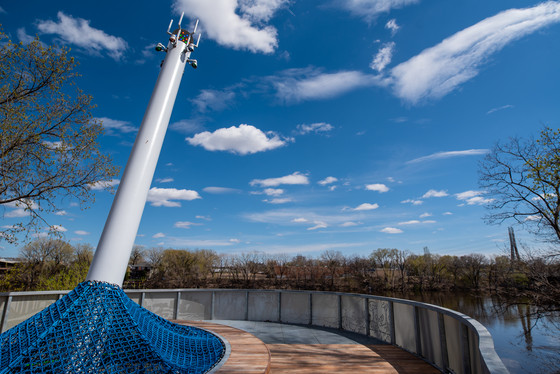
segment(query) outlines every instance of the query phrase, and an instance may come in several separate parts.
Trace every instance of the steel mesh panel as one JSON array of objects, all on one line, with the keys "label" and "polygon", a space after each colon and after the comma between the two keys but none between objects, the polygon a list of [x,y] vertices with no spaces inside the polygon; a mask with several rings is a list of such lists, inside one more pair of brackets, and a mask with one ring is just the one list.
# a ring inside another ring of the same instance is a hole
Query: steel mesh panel
[{"label": "steel mesh panel", "polygon": [[0,373],[130,373],[205,373],[217,364],[225,353],[224,344],[218,337],[204,330],[193,327],[176,325],[142,308],[128,297],[120,287],[105,282],[82,282],[68,294],[36,315],[0,335]]}]

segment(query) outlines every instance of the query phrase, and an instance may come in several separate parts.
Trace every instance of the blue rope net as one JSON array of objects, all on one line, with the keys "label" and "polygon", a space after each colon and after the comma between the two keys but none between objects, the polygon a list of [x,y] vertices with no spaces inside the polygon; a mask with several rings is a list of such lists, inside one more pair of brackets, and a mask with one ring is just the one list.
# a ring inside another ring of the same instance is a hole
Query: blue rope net
[{"label": "blue rope net", "polygon": [[225,344],[216,336],[202,329],[174,324],[141,307],[129,298],[120,287],[106,283],[86,281],[81,283],[71,292],[36,315],[0,335],[0,374],[11,373],[139,373],[181,373],[190,374],[209,372],[225,355]]}]

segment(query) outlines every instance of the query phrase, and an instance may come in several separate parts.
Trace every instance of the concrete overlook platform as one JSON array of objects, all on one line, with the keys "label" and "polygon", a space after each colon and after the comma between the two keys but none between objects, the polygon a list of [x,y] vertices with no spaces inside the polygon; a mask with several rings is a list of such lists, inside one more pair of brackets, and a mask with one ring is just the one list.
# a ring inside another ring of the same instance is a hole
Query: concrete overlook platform
[{"label": "concrete overlook platform", "polygon": [[250,374],[265,373],[279,374],[283,373],[304,374],[334,372],[341,374],[372,373],[402,374],[423,373],[435,374],[441,372],[424,361],[401,349],[376,339],[338,330],[265,322],[229,320],[193,321],[175,320],[174,322],[203,328],[215,332],[228,341],[231,348],[230,356],[215,373],[220,374],[249,373]]}]

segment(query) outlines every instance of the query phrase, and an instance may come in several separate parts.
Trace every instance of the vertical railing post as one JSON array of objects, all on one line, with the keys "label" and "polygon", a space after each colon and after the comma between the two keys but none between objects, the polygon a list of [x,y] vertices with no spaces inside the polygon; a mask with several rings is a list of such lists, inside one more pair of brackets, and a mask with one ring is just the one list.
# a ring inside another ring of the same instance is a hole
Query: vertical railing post
[{"label": "vertical railing post", "polygon": [[10,295],[9,295],[4,305],[4,309],[2,315],[2,320],[0,326],[0,333],[4,332],[6,329],[8,321],[9,312],[11,305],[12,300],[12,296]]},{"label": "vertical railing post", "polygon": [[181,292],[179,291],[177,291],[175,306],[174,311],[174,319],[177,320],[178,318],[179,306],[181,298]]},{"label": "vertical railing post", "polygon": [[419,310],[417,306],[413,306],[414,326],[415,340],[416,350],[416,354],[423,357],[421,343],[421,337],[419,315]]},{"label": "vertical railing post", "polygon": [[364,297],[364,302],[366,321],[366,336],[371,336],[370,327],[370,322],[369,303],[369,298],[365,297]]},{"label": "vertical railing post", "polygon": [[338,328],[341,329],[343,328],[342,317],[342,295],[339,294],[338,297]]},{"label": "vertical railing post", "polygon": [[468,327],[462,323],[460,324],[461,338],[461,351],[464,370],[464,374],[471,374],[470,353],[469,344],[468,331]]},{"label": "vertical railing post", "polygon": [[441,347],[442,363],[442,369],[447,370],[449,366],[449,360],[447,348],[447,340],[445,328],[444,318],[443,314],[438,312],[437,315],[438,319],[438,323],[440,342]]},{"label": "vertical railing post", "polygon": [[389,301],[389,315],[390,335],[390,342],[392,345],[396,345],[396,338],[395,323],[394,310],[394,306],[392,301]]},{"label": "vertical railing post", "polygon": [[282,316],[281,312],[282,308],[282,291],[278,291],[278,322],[281,322],[282,320]]},{"label": "vertical railing post", "polygon": [[310,291],[308,294],[309,315],[309,320],[308,324],[311,325],[313,324],[313,309],[312,294]]}]

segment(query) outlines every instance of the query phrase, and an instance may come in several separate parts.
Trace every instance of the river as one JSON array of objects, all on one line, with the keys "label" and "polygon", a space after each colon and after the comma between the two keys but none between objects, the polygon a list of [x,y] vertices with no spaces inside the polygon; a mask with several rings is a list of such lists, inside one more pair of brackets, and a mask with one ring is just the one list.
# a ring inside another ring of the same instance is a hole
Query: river
[{"label": "river", "polygon": [[496,351],[506,366],[511,374],[532,373],[530,374],[560,373],[560,312],[550,313],[545,313],[543,308],[527,304],[527,300],[499,298],[495,296],[478,296],[452,292],[454,293],[445,293],[407,294],[406,295],[392,294],[388,296],[410,299],[441,306],[458,311],[474,318],[483,324],[493,336]]}]

